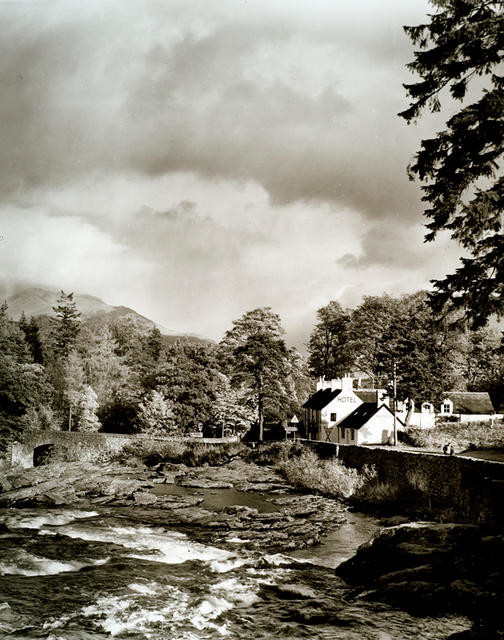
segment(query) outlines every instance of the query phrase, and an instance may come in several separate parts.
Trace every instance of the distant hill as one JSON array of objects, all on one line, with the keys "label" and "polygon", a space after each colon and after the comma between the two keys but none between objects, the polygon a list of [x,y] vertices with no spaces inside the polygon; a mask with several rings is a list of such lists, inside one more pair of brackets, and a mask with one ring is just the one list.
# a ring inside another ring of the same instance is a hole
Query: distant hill
[{"label": "distant hill", "polygon": [[[85,294],[74,294],[74,301],[84,320],[101,321],[108,323],[115,321],[124,316],[133,316],[149,327],[157,327],[165,338],[165,343],[173,342],[179,339],[185,338],[195,342],[211,342],[211,340],[195,334],[186,334],[170,330],[129,308],[124,306],[110,306],[98,297]],[[27,318],[34,316],[48,316],[53,315],[53,308],[56,304],[59,291],[37,287],[29,287],[7,298],[8,314],[12,319],[18,321],[24,311]]]}]

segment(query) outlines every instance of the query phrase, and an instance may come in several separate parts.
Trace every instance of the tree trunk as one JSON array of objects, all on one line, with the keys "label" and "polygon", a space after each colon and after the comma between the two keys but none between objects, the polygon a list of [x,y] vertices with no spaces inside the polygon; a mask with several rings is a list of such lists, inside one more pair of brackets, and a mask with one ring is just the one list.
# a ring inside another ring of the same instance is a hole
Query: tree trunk
[{"label": "tree trunk", "polygon": [[262,395],[259,395],[258,404],[258,426],[259,428],[258,439],[261,443],[264,438],[264,413],[263,400]]}]

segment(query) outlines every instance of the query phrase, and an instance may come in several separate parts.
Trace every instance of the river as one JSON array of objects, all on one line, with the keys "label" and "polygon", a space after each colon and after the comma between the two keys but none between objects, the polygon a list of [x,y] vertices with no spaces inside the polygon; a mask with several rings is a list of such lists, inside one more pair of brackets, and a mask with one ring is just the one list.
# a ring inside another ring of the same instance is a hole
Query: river
[{"label": "river", "polygon": [[[423,638],[437,640],[470,626],[468,620],[460,617],[418,618],[399,610],[353,597],[347,586],[334,575],[334,566],[353,554],[358,545],[370,538],[378,526],[374,520],[361,514],[349,514],[348,522],[326,537],[322,545],[286,554],[269,554],[245,548],[244,542],[233,531],[225,547],[199,543],[190,527],[163,526],[161,513],[153,509],[100,508],[95,510],[49,509],[18,509],[0,510],[0,635],[1,639],[98,640],[113,638],[125,640],[175,640],[228,639],[255,640],[275,638],[403,640]],[[272,507],[267,498],[254,494],[212,491],[205,494],[206,507],[218,510],[225,504],[239,502],[267,512]]]}]

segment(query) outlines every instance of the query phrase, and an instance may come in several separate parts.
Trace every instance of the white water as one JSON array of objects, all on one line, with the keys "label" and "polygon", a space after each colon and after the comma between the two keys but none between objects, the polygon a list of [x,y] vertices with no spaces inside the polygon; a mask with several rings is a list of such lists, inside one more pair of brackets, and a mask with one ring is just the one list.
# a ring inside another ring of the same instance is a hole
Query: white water
[{"label": "white water", "polygon": [[7,558],[0,560],[0,575],[46,576],[75,571],[79,571],[85,567],[98,566],[106,563],[108,558],[94,560],[88,559],[81,561],[76,561],[65,562],[33,555],[21,549],[11,551]]},{"label": "white water", "polygon": [[[369,603],[358,602],[342,605],[343,590],[331,570],[305,567],[305,559],[326,567],[329,551],[321,547],[292,554],[262,554],[237,547],[231,551],[193,541],[185,534],[155,526],[128,521],[126,517],[98,515],[94,512],[32,510],[28,512],[4,512],[0,520],[11,526],[22,545],[9,547],[0,562],[0,602],[5,601],[6,622],[0,621],[0,639],[34,640],[43,637],[49,640],[101,640],[108,638],[135,640],[261,640],[275,637],[344,640],[439,640],[454,631],[468,628],[467,621],[456,619],[419,619]],[[318,600],[329,617],[335,612],[345,618],[342,626],[324,621],[324,616],[316,623],[304,624],[298,613],[317,606]],[[286,600],[276,595],[280,585],[293,585],[306,593],[317,593],[316,601]],[[330,541],[339,551],[344,543],[334,538]],[[67,553],[57,560],[58,549]],[[353,532],[344,530],[345,537]]]},{"label": "white water", "polygon": [[38,533],[48,535],[64,535],[70,538],[114,544],[130,549],[134,549],[135,553],[127,555],[132,558],[151,560],[168,564],[179,564],[191,560],[200,560],[210,563],[216,572],[224,572],[237,567],[244,562],[235,555],[228,551],[190,541],[185,534],[156,528],[141,526],[102,526],[98,527],[93,523],[84,523],[79,522],[48,529],[42,527]]}]

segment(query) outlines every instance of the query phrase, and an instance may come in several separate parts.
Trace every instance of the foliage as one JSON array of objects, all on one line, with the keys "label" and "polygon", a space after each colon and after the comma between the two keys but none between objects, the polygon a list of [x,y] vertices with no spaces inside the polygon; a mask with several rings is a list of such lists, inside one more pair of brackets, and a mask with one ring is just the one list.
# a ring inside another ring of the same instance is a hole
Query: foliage
[{"label": "foliage", "polygon": [[27,430],[50,431],[55,431],[59,430],[59,425],[56,418],[55,413],[49,404],[43,404],[36,407],[30,407],[27,411],[24,417],[24,422]]},{"label": "foliage", "polygon": [[457,422],[446,422],[438,423],[431,429],[410,428],[401,435],[402,440],[408,445],[441,452],[443,446],[450,443],[453,445],[455,452],[459,452],[474,448],[504,448],[504,424],[500,421],[496,421],[494,425],[489,421],[463,423]]},{"label": "foliage", "polygon": [[352,358],[348,348],[349,342],[349,337],[348,333],[350,321],[350,315],[348,311],[344,311],[340,304],[335,301],[330,301],[327,305],[317,310],[317,322],[310,336],[308,344],[308,364],[311,375],[315,377],[323,377],[331,379],[343,376],[345,372],[352,368]]},{"label": "foliage", "polygon": [[295,439],[287,441],[281,441],[266,443],[262,443],[255,448],[250,450],[249,455],[249,459],[256,464],[263,465],[271,465],[276,466],[282,464],[290,459],[299,456],[307,447]]},{"label": "foliage", "polygon": [[294,388],[292,373],[293,352],[288,350],[283,337],[285,333],[281,325],[280,317],[269,308],[265,307],[248,312],[239,319],[233,322],[233,328],[227,332],[220,345],[220,351],[233,385],[247,388],[256,408],[259,432],[259,440],[263,440],[263,429],[265,412],[275,413],[293,396]]},{"label": "foliage", "polygon": [[57,304],[53,309],[55,316],[52,321],[52,329],[51,333],[53,350],[58,357],[66,358],[75,345],[81,326],[80,313],[77,309],[72,293],[67,294],[62,290],[57,300]]},{"label": "foliage", "polygon": [[39,325],[36,319],[32,316],[28,322],[23,311],[19,323],[19,328],[23,331],[25,339],[30,351],[33,361],[39,364],[44,364],[44,353]]},{"label": "foliage", "polygon": [[185,450],[178,460],[170,459],[170,461],[183,463],[190,467],[195,467],[207,464],[211,466],[218,466],[227,463],[231,458],[241,454],[246,448],[240,443],[210,444],[198,442],[188,442],[186,446]]},{"label": "foliage", "polygon": [[97,395],[91,386],[86,385],[82,391],[78,407],[78,427],[79,431],[98,431],[101,426],[100,422],[96,414],[99,405],[97,401]]},{"label": "foliage", "polygon": [[409,122],[417,118],[426,108],[434,112],[441,109],[441,94],[448,91],[452,99],[462,102],[460,108],[454,113],[450,102],[451,117],[447,120],[445,129],[432,138],[423,140],[410,170],[411,177],[423,181],[423,200],[426,204],[425,216],[429,219],[427,241],[433,241],[438,233],[446,230],[469,253],[455,273],[434,282],[435,291],[431,298],[433,309],[463,308],[474,329],[483,325],[491,314],[503,315],[504,309],[504,237],[502,233],[502,217],[504,210],[504,177],[502,173],[502,159],[504,152],[504,78],[501,73],[504,56],[504,2],[479,0],[433,0],[437,9],[427,24],[405,27],[405,31],[418,48],[408,69],[420,76],[420,81],[404,86],[411,100],[409,108],[398,114]]},{"label": "foliage", "polygon": [[163,442],[155,442],[137,438],[132,440],[117,454],[117,458],[124,460],[135,458],[144,460],[154,455],[158,455],[164,462],[183,464],[192,467],[201,466],[205,464],[216,465],[224,464],[236,456],[246,454],[248,450],[242,443],[219,443],[213,444],[175,439]]},{"label": "foliage", "polygon": [[394,314],[391,319],[388,329],[383,333],[379,354],[379,364],[378,371],[387,375],[391,380],[394,362],[397,369],[397,393],[399,398],[434,402],[438,404],[444,391],[456,388],[456,362],[458,333],[446,323],[442,323],[435,318],[428,306],[425,292],[419,292],[413,295],[405,296],[396,301]]},{"label": "foliage", "polygon": [[137,381],[131,380],[132,374],[125,362],[125,358],[118,354],[118,343],[113,337],[111,329],[107,325],[96,327],[84,326],[79,334],[76,349],[81,359],[86,381],[95,390],[100,407],[113,402],[118,395],[124,395],[125,388],[132,383],[134,385]]},{"label": "foliage", "polygon": [[167,436],[176,432],[176,427],[173,414],[172,403],[165,400],[161,393],[152,389],[145,397],[139,405],[138,418],[139,432],[149,436]]},{"label": "foliage", "polygon": [[396,299],[388,295],[381,296],[364,296],[362,303],[352,312],[348,332],[348,349],[355,367],[371,376],[375,381],[380,372],[381,356],[385,343],[385,335],[395,314],[395,310],[398,303]]},{"label": "foliage", "polygon": [[503,388],[504,354],[500,344],[499,335],[486,329],[469,332],[447,317],[434,314],[429,305],[427,292],[420,292],[395,298],[388,295],[378,296],[366,296],[361,304],[349,313],[348,327],[340,347],[351,360],[355,368],[367,374],[375,386],[384,388],[392,382],[394,363],[397,371],[397,396],[399,400],[431,401],[437,404],[442,394],[448,390],[481,390],[498,391]]},{"label": "foliage", "polygon": [[15,437],[15,433],[24,429],[29,421],[28,413],[38,412],[44,406],[49,404],[52,390],[44,368],[41,364],[34,363],[28,349],[23,333],[13,321],[7,317],[7,307],[4,303],[0,308],[0,424],[2,428],[4,438]]},{"label": "foliage", "polygon": [[197,429],[200,424],[210,423],[212,419],[213,405],[218,393],[223,390],[226,384],[225,376],[220,372],[215,347],[210,345],[180,342],[170,346],[166,352],[166,359],[160,362],[151,375],[145,378],[145,385],[147,389],[154,389],[171,402],[176,425],[183,432],[189,432]]},{"label": "foliage", "polygon": [[365,468],[360,471],[345,466],[335,458],[324,460],[320,459],[314,451],[307,449],[295,458],[280,463],[279,468],[290,483],[299,488],[312,490],[328,496],[347,499],[359,492],[363,486],[372,480],[375,476],[375,471],[370,468]]},{"label": "foliage", "polygon": [[471,391],[488,390],[504,392],[504,356],[501,344],[502,335],[499,331],[486,328],[466,332],[461,336],[463,355],[462,374],[467,384],[467,389]]},{"label": "foliage", "polygon": [[222,386],[216,393],[210,412],[211,420],[214,425],[221,425],[225,428],[230,428],[233,433],[243,433],[249,429],[255,417],[255,413],[253,405],[247,397],[246,392],[243,388],[232,388],[228,378],[224,376],[222,382]]},{"label": "foliage", "polygon": [[165,441],[156,441],[147,439],[140,437],[132,437],[116,454],[116,459],[123,461],[127,461],[132,459],[143,460],[153,455],[159,455],[164,461],[178,462],[180,461],[187,447],[187,442],[179,438]]},{"label": "foliage", "polygon": [[115,352],[121,359],[140,380],[151,373],[152,369],[156,367],[162,356],[162,337],[160,331],[155,327],[150,328],[147,323],[132,315],[126,315],[121,317],[110,326],[111,338],[114,343]]}]

